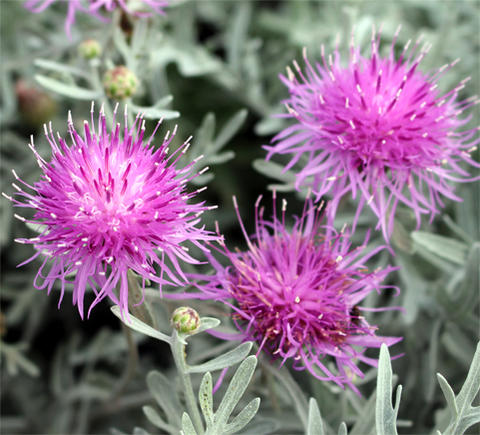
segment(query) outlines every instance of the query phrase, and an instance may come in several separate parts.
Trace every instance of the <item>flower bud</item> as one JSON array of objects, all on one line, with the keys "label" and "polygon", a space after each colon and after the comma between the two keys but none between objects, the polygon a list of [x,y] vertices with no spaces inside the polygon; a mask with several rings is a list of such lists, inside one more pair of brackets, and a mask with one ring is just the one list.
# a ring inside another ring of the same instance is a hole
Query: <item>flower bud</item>
[{"label": "flower bud", "polygon": [[118,66],[106,72],[103,79],[103,83],[106,93],[110,98],[120,100],[124,99],[133,95],[137,89],[138,81],[137,77],[129,70],[124,66]]},{"label": "flower bud", "polygon": [[200,318],[198,313],[193,309],[189,307],[179,307],[174,311],[172,315],[171,322],[173,326],[178,332],[187,334],[191,334],[199,328],[200,322]]},{"label": "flower bud", "polygon": [[80,56],[84,58],[89,60],[94,59],[100,57],[102,50],[101,46],[98,41],[92,39],[88,39],[79,44],[78,49]]}]

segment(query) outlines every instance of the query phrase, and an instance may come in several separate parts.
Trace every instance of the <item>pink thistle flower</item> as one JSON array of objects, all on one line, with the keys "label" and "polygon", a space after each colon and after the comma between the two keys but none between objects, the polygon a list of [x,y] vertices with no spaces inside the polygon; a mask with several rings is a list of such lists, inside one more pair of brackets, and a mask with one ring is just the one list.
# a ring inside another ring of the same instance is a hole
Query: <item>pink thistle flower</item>
[{"label": "pink thistle flower", "polygon": [[90,15],[104,22],[108,22],[108,19],[98,13],[103,10],[111,12],[119,6],[125,13],[140,17],[151,16],[152,12],[156,14],[164,15],[164,9],[168,4],[168,0],[75,0],[27,0],[24,4],[25,8],[35,13],[43,12],[47,8],[54,3],[61,2],[68,4],[67,17],[65,23],[65,30],[68,36],[71,37],[71,29],[75,21],[76,12],[82,12]]},{"label": "pink thistle flower", "polygon": [[284,102],[289,113],[281,116],[295,119],[296,123],[281,132],[273,139],[274,145],[265,147],[268,151],[267,160],[275,154],[287,154],[292,156],[284,170],[290,169],[303,160],[296,175],[296,188],[310,186],[318,199],[328,193],[332,198],[333,215],[341,198],[348,194],[355,198],[359,197],[354,227],[363,208],[367,204],[379,219],[377,229],[381,227],[386,241],[393,230],[395,212],[399,201],[414,210],[418,228],[422,215],[429,213],[431,221],[444,205],[441,196],[461,202],[450,181],[473,181],[480,177],[473,177],[461,167],[461,161],[480,168],[470,155],[479,139],[474,137],[477,129],[459,131],[471,118],[459,118],[463,111],[478,102],[477,98],[456,101],[458,93],[469,79],[462,80],[457,87],[442,96],[437,89],[437,83],[442,74],[456,64],[458,60],[444,66],[432,73],[419,72],[418,66],[430,48],[426,46],[418,50],[419,40],[410,52],[408,42],[397,60],[394,53],[396,34],[389,55],[383,58],[377,53],[380,39],[373,30],[370,57],[363,56],[352,40],[349,65],[342,66],[338,49],[327,60],[322,45],[322,64],[311,65],[304,52],[305,70],[294,61],[295,74],[287,67],[288,77],[279,76],[291,94]]},{"label": "pink thistle flower", "polygon": [[75,17],[77,12],[81,12],[86,13],[104,22],[108,21],[94,10],[90,10],[89,3],[84,0],[70,0],[66,1],[60,0],[26,0],[24,4],[25,8],[34,13],[40,13],[56,2],[62,1],[68,5],[67,16],[65,22],[65,31],[69,38],[71,38],[71,29],[75,22]]},{"label": "pink thistle flower", "polygon": [[[127,271],[132,270],[146,280],[164,284],[184,285],[189,282],[182,271],[179,260],[194,264],[199,263],[189,254],[184,242],[188,241],[204,251],[203,241],[215,240],[217,236],[198,226],[201,214],[210,208],[201,203],[193,204],[187,202],[205,188],[188,193],[185,184],[198,175],[191,173],[195,160],[183,168],[176,168],[176,164],[188,148],[190,138],[173,153],[168,156],[168,149],[177,129],[168,132],[157,150],[151,144],[161,120],[148,140],[144,141],[145,123],[140,115],[128,129],[125,109],[125,125],[122,130],[119,123],[111,132],[107,130],[105,115],[101,110],[98,120],[98,132],[95,128],[92,103],[91,124],[85,121],[83,137],[76,131],[70,116],[68,126],[71,145],[59,136],[55,138],[51,125],[45,132],[52,151],[52,158],[49,163],[39,155],[32,142],[30,146],[43,173],[39,181],[32,186],[24,182],[13,172],[17,180],[34,193],[28,193],[15,184],[16,199],[3,194],[18,207],[30,208],[36,211],[31,221],[17,215],[20,220],[40,225],[44,228],[39,235],[30,239],[16,239],[18,243],[33,244],[38,252],[22,265],[39,256],[45,257],[34,281],[34,288],[51,290],[56,280],[61,282],[60,306],[67,283],[73,283],[73,301],[83,319],[85,291],[90,285],[96,296],[88,312],[105,297],[109,297],[124,313],[128,313],[128,290]],[[47,264],[52,264],[48,273],[44,270]],[[155,264],[161,273],[156,275]],[[173,266],[167,267],[166,258]]]},{"label": "pink thistle flower", "polygon": [[[222,241],[219,250],[228,260],[228,266],[224,267],[212,255],[207,254],[215,270],[213,275],[194,277],[204,282],[198,286],[202,292],[197,298],[218,300],[230,306],[233,312],[232,317],[242,339],[256,341],[261,349],[268,351],[273,357],[282,359],[281,364],[293,357],[295,370],[307,370],[319,380],[332,381],[341,386],[348,385],[358,393],[352,379],[355,374],[363,378],[363,374],[356,364],[356,360],[375,366],[377,361],[364,355],[366,348],[380,347],[382,343],[392,345],[400,341],[401,337],[380,337],[375,334],[377,327],[369,325],[366,319],[360,314],[364,311],[379,311],[398,308],[366,308],[359,305],[371,292],[391,287],[380,284],[393,268],[389,266],[382,270],[369,271],[365,263],[385,247],[379,247],[368,253],[364,252],[368,237],[362,246],[352,250],[348,235],[343,231],[338,233],[330,226],[321,226],[321,213],[310,202],[306,202],[303,214],[295,223],[292,230],[288,231],[285,224],[286,201],[283,203],[281,221],[276,216],[276,210],[271,221],[263,219],[263,208],[259,209],[260,197],[255,206],[256,233],[249,238],[244,227],[235,202],[238,218],[248,246],[248,250],[231,252]],[[328,355],[336,362],[336,369],[329,368],[323,359]],[[235,339],[239,337],[212,332],[220,338]]]}]

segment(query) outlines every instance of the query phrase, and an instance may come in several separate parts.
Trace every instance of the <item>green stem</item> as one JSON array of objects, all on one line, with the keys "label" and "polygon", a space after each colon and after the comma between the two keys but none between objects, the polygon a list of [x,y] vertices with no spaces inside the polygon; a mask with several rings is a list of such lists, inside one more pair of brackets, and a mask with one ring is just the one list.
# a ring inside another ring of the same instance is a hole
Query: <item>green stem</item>
[{"label": "green stem", "polygon": [[185,395],[186,404],[197,434],[202,435],[204,434],[204,430],[202,420],[197,403],[197,401],[193,389],[190,376],[187,370],[187,365],[185,357],[185,344],[182,343],[176,331],[175,330],[172,336],[171,348],[175,364],[176,365]]}]

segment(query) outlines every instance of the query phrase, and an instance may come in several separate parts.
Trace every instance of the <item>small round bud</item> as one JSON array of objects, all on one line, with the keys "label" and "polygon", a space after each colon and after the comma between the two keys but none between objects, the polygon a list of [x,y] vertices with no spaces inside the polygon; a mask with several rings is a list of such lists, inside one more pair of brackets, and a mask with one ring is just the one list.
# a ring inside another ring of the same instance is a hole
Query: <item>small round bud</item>
[{"label": "small round bud", "polygon": [[102,50],[101,46],[98,41],[92,39],[88,39],[79,44],[78,49],[80,56],[84,58],[89,60],[94,59],[100,57]]},{"label": "small round bud", "polygon": [[121,100],[131,96],[135,93],[138,83],[137,77],[129,70],[124,66],[118,66],[106,72],[103,78],[103,84],[107,95],[111,98]]},{"label": "small round bud", "polygon": [[190,334],[197,330],[200,324],[200,318],[197,312],[193,309],[189,307],[179,307],[173,312],[171,320],[173,326],[178,332],[183,333]]}]

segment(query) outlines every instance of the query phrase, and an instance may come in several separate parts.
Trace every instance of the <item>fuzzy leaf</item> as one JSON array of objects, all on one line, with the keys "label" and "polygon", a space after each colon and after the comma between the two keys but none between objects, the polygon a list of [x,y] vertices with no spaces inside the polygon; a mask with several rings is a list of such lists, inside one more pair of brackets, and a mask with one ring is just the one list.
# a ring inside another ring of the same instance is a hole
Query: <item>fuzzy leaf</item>
[{"label": "fuzzy leaf", "polygon": [[457,397],[457,402],[460,412],[468,408],[474,400],[478,393],[480,389],[480,342],[478,342],[476,350],[466,380],[460,392]]},{"label": "fuzzy leaf", "polygon": [[156,427],[163,430],[168,432],[172,432],[172,426],[171,426],[162,419],[155,409],[150,406],[143,406],[142,409],[145,415],[150,422],[151,423]]},{"label": "fuzzy leaf", "polygon": [[212,151],[215,152],[219,150],[228,143],[231,138],[236,134],[244,122],[247,116],[248,112],[246,109],[242,109],[233,115],[225,125],[217,136],[214,142]]},{"label": "fuzzy leaf", "polygon": [[88,75],[80,69],[71,66],[45,59],[37,58],[34,62],[35,66],[37,66],[47,70],[57,72],[71,74],[83,77],[85,77]]},{"label": "fuzzy leaf", "polygon": [[165,107],[169,105],[173,99],[173,95],[168,95],[164,97],[159,99],[154,105],[147,107],[139,106],[132,103],[129,105],[135,113],[139,113],[143,114],[145,118],[150,119],[154,119],[158,120],[163,118],[164,119],[173,119],[179,117],[180,113],[177,111],[166,109]]},{"label": "fuzzy leaf", "polygon": [[237,432],[244,428],[252,419],[258,411],[260,405],[261,399],[259,398],[255,398],[228,424],[224,427],[223,434],[232,434]]},{"label": "fuzzy leaf", "polygon": [[284,172],[284,167],[279,164],[261,159],[257,159],[253,161],[253,165],[254,169],[264,175],[281,181],[285,183],[295,183],[295,175],[290,171]]},{"label": "fuzzy leaf", "polygon": [[188,370],[189,373],[203,373],[209,371],[213,371],[223,369],[223,368],[232,366],[243,360],[250,352],[252,346],[252,342],[247,342],[241,344],[232,350],[213,359],[205,363],[189,367]]},{"label": "fuzzy leaf", "polygon": [[215,422],[222,428],[225,424],[244,393],[249,384],[254,372],[257,362],[256,356],[251,355],[244,360],[240,365],[232,379],[217,411],[215,415]]},{"label": "fuzzy leaf", "polygon": [[401,386],[397,386],[396,401],[396,405],[393,409],[392,402],[392,371],[388,347],[384,344],[382,344],[380,352],[377,380],[376,418],[376,430],[378,435],[386,435],[397,434],[396,421],[401,393]]},{"label": "fuzzy leaf", "polygon": [[479,266],[480,262],[480,243],[476,242],[472,246],[466,260],[464,271],[464,278],[462,284],[452,292],[448,302],[448,309],[451,316],[455,318],[465,318],[466,314],[472,310],[472,308],[476,306],[476,302],[478,299],[478,284],[480,277],[480,270]]},{"label": "fuzzy leaf", "polygon": [[182,416],[182,429],[181,434],[184,435],[197,435],[193,424],[189,416],[185,411]]},{"label": "fuzzy leaf", "polygon": [[458,410],[456,402],[455,395],[448,382],[440,373],[437,373],[437,378],[443,393],[447,402],[447,404],[453,418],[456,418],[458,414]]},{"label": "fuzzy leaf", "polygon": [[307,435],[324,435],[324,431],[322,419],[318,406],[317,402],[314,398],[310,398],[309,404],[309,408],[307,428]]},{"label": "fuzzy leaf", "polygon": [[212,377],[209,371],[203,376],[199,390],[199,403],[208,428],[213,425],[213,420],[214,416],[213,409],[212,383]]},{"label": "fuzzy leaf", "polygon": [[416,245],[423,248],[439,257],[461,265],[464,263],[468,247],[467,244],[451,238],[421,231],[415,231],[410,234]]},{"label": "fuzzy leaf", "polygon": [[338,431],[338,435],[347,435],[348,433],[347,427],[345,422],[342,422],[339,427]]},{"label": "fuzzy leaf", "polygon": [[167,343],[171,343],[171,338],[165,334],[158,331],[149,326],[135,317],[131,315],[124,315],[120,312],[120,308],[116,305],[111,307],[111,311],[128,327],[136,331]]},{"label": "fuzzy leaf", "polygon": [[72,98],[82,100],[89,100],[87,101],[95,100],[101,97],[102,93],[95,91],[79,87],[74,85],[66,84],[60,81],[46,76],[40,75],[35,75],[35,80],[41,85],[45,88],[53,92]]},{"label": "fuzzy leaf", "polygon": [[179,426],[181,420],[180,409],[180,405],[171,383],[163,374],[157,371],[152,371],[147,376],[147,384],[150,391],[158,404],[162,409],[167,417],[169,423]]},{"label": "fuzzy leaf", "polygon": [[471,406],[480,389],[480,342],[479,342],[468,373],[467,378],[457,397],[452,397],[454,393],[448,383],[441,375],[437,374],[441,387],[447,401],[448,407],[452,415],[449,424],[444,433],[450,435],[462,434],[472,425],[480,421],[480,407],[475,407]]},{"label": "fuzzy leaf", "polygon": [[165,120],[178,118],[180,116],[180,112],[173,110],[163,109],[159,109],[154,107],[150,107],[132,106],[133,111],[136,113],[141,113],[147,119],[151,119],[156,120],[165,119]]},{"label": "fuzzy leaf", "polygon": [[226,162],[234,158],[235,154],[233,151],[228,151],[221,153],[206,157],[203,161],[203,164],[207,164],[207,163],[212,165],[217,164],[221,164]]},{"label": "fuzzy leaf", "polygon": [[204,118],[200,127],[197,132],[196,137],[194,144],[194,148],[200,150],[200,153],[198,155],[203,152],[207,149],[212,142],[214,134],[215,128],[215,115],[210,112]]},{"label": "fuzzy leaf", "polygon": [[200,320],[200,324],[197,330],[195,330],[193,334],[190,335],[194,335],[207,330],[212,329],[216,327],[222,323],[218,319],[210,317],[202,317]]},{"label": "fuzzy leaf", "polygon": [[252,8],[250,2],[237,2],[229,27],[230,31],[227,37],[227,60],[231,68],[235,71],[240,71],[242,59],[244,56],[244,46],[247,38],[248,30]]}]

